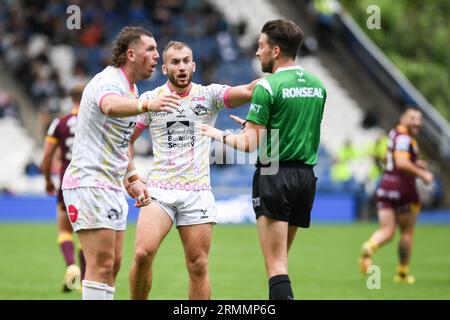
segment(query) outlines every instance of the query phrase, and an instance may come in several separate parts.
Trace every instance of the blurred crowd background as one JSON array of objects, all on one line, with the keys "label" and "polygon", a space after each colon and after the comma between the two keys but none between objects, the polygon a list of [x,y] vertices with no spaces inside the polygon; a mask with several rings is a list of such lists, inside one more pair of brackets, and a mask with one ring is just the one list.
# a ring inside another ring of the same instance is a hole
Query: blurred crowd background
[{"label": "blurred crowd background", "polygon": [[[270,1],[245,1],[236,6],[236,0],[228,3],[231,13],[225,11],[219,1],[193,0],[131,0],[64,1],[60,0],[16,1],[0,0],[0,66],[3,70],[0,79],[0,132],[4,141],[0,146],[4,155],[1,165],[3,169],[0,184],[1,192],[8,194],[44,194],[44,184],[38,167],[42,150],[41,143],[51,119],[69,111],[71,105],[66,93],[76,83],[85,82],[110,63],[111,42],[124,25],[142,26],[153,32],[160,52],[169,40],[184,41],[192,47],[197,65],[194,81],[202,84],[221,83],[232,85],[247,83],[261,75],[258,63],[255,59],[256,38],[244,45],[242,40],[250,34],[257,34],[260,30],[251,27],[256,23],[260,29],[265,20],[262,9],[264,2],[270,7]],[[335,83],[336,75],[326,73],[327,60],[336,48],[331,38],[336,31],[334,16],[346,9],[353,13],[360,24],[364,24],[364,6],[368,5],[368,1],[344,1],[341,5],[336,1],[300,1],[305,10],[306,39],[299,58],[300,63],[319,72],[319,78],[325,78],[326,87],[343,99],[327,101],[328,118],[324,120],[323,140],[316,172],[319,178],[318,193],[349,193],[354,196],[359,214],[374,207],[373,194],[382,171],[387,144],[387,129],[383,116],[377,109],[349,109],[348,114],[356,118],[353,129],[351,119],[332,115],[333,110],[352,105],[350,94],[340,92],[342,85]],[[211,168],[213,188],[222,194],[238,194],[250,188],[253,171],[253,165],[215,165]],[[424,91],[433,97],[437,96],[436,104],[444,115],[448,116],[448,54],[447,67],[437,80],[440,84]],[[441,206],[445,194],[443,184],[438,176],[434,186],[419,185],[425,205],[431,209]],[[411,45],[420,47],[418,55],[435,58],[436,62],[442,61],[441,44],[435,44],[435,51],[426,37],[414,42],[400,45],[400,49],[407,53]],[[68,30],[66,25],[68,5],[78,5],[81,9],[81,30]],[[392,37],[388,32],[401,33],[390,21],[399,18],[399,8],[406,3],[399,0],[394,11],[384,10],[387,36]],[[151,78],[138,84],[140,93],[166,82],[159,70]],[[145,158],[152,154],[149,134],[137,147],[138,154]],[[408,70],[413,67],[401,55],[388,48],[389,57]],[[236,128],[224,111],[219,115],[217,126],[221,128]],[[448,21],[436,21],[441,24],[433,36],[440,39],[448,35]],[[423,4],[413,0],[413,5],[404,8],[407,15],[418,12]],[[438,173],[443,171],[432,157],[428,157],[431,167]],[[244,118],[249,105],[232,112]],[[232,21],[233,9],[237,15],[254,18]],[[433,28],[433,23],[419,20],[420,26]],[[442,4],[444,13],[450,11],[445,1],[435,1]],[[430,15],[439,7],[433,4],[426,12]],[[417,72],[411,76],[414,80],[422,70],[410,69]],[[410,21],[406,23],[408,30],[415,30]],[[23,135],[25,140],[14,140],[17,135]],[[386,1],[379,1],[384,8],[388,5]],[[398,40],[392,40],[388,45],[393,46]],[[383,39],[373,39],[383,45]],[[341,122],[332,126],[333,119]],[[55,174],[59,168],[55,163]],[[445,93],[439,93],[446,87]],[[442,25],[447,27],[443,32]]]}]

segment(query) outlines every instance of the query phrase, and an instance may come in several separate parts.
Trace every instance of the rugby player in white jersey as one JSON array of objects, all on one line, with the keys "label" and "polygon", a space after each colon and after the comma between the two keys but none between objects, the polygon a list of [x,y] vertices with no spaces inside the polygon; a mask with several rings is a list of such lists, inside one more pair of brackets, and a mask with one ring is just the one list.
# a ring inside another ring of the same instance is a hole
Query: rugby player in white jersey
[{"label": "rugby player in white jersey", "polygon": [[[134,259],[130,273],[130,291],[131,299],[147,299],[152,285],[152,264],[160,244],[174,223],[177,227],[184,248],[186,263],[189,275],[189,299],[210,299],[211,292],[208,274],[208,257],[211,241],[212,225],[216,223],[216,213],[215,200],[210,187],[209,161],[210,139],[196,132],[195,125],[202,124],[214,125],[218,112],[224,107],[234,107],[250,101],[256,80],[246,85],[231,87],[226,85],[214,84],[203,86],[192,82],[192,76],[195,69],[192,50],[186,43],[172,41],[164,48],[162,72],[169,78],[166,84],[141,95],[141,99],[153,99],[170,92],[175,92],[180,98],[180,105],[175,113],[160,113],[150,112],[140,115],[130,145],[130,161],[127,175],[135,179],[139,178],[132,162],[134,142],[148,126],[153,140],[154,162],[146,184],[153,201],[147,206],[141,208],[137,224]],[[131,191],[130,196],[135,196]]]},{"label": "rugby player in white jersey", "polygon": [[[65,205],[74,231],[78,233],[80,242],[84,250],[87,265],[85,277],[82,283],[82,299],[87,300],[113,300],[115,280],[120,267],[123,240],[128,208],[122,187],[129,159],[127,154],[128,146],[136,121],[136,115],[148,111],[157,111],[173,112],[179,103],[176,95],[169,93],[150,100],[138,100],[136,82],[150,77],[156,66],[159,56],[156,43],[151,32],[141,28],[125,27],[118,35],[113,45],[112,64],[96,75],[87,85],[83,93],[75,133],[72,159],[64,175],[62,186]],[[127,186],[135,194],[138,205],[147,205],[150,201],[145,185],[137,179]]]}]

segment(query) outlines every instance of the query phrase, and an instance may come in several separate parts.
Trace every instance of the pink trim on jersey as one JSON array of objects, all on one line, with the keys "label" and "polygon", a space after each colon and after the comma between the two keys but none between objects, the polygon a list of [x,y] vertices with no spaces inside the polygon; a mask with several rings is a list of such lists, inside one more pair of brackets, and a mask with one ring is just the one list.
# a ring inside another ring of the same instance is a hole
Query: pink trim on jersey
[{"label": "pink trim on jersey", "polygon": [[147,187],[152,187],[162,189],[166,189],[191,191],[193,190],[198,191],[205,190],[209,190],[211,189],[209,184],[205,184],[205,183],[201,184],[197,183],[192,184],[186,183],[185,184],[177,182],[178,183],[173,184],[169,182],[165,181],[157,181],[149,180],[147,183]]},{"label": "pink trim on jersey", "polygon": [[232,88],[233,87],[228,87],[230,88],[227,88],[224,94],[223,101],[224,99],[224,104],[226,108],[232,108],[231,104],[230,106],[229,95],[230,91]]},{"label": "pink trim on jersey", "polygon": [[168,87],[171,92],[176,94],[180,97],[185,97],[189,95],[192,88],[192,83],[190,83],[186,92],[182,94],[177,93],[173,87],[171,85],[169,81],[166,82],[166,83]]},{"label": "pink trim on jersey", "polygon": [[129,87],[131,91],[132,92],[134,93],[135,91],[134,84],[132,84],[128,77],[123,69],[123,67],[120,67],[120,69],[127,81],[129,85]]},{"label": "pink trim on jersey", "polygon": [[62,182],[62,189],[69,189],[78,188],[80,184],[80,178],[76,178],[72,175],[66,175],[68,176],[64,176],[64,178]]},{"label": "pink trim on jersey", "polygon": [[100,181],[96,180],[95,183],[95,187],[103,189],[112,190],[122,190],[121,188],[117,186],[104,181]]},{"label": "pink trim on jersey", "polygon": [[117,92],[109,91],[107,92],[105,92],[100,98],[98,102],[98,105],[101,111],[103,112],[102,108],[101,110],[101,105],[103,101],[104,98],[109,95],[115,95],[120,96]]},{"label": "pink trim on jersey", "polygon": [[140,129],[144,129],[148,127],[148,126],[141,122],[137,122],[136,127],[136,128]]}]

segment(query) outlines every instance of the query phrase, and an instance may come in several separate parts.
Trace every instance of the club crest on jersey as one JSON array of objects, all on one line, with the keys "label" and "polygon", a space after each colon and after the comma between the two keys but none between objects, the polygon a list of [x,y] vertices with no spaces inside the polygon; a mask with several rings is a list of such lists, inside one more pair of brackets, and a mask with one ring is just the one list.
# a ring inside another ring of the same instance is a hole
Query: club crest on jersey
[{"label": "club crest on jersey", "polygon": [[208,113],[208,109],[200,104],[198,104],[193,108],[191,108],[196,116],[202,116],[207,114]]}]

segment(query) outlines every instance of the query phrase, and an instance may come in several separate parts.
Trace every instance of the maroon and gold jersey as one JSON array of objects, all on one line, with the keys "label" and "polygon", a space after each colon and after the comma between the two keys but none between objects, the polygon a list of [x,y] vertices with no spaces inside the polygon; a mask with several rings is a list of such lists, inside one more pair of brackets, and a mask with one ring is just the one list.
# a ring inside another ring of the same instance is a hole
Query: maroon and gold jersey
[{"label": "maroon and gold jersey", "polygon": [[395,156],[407,157],[411,162],[415,163],[418,155],[418,146],[416,141],[409,133],[406,127],[400,125],[393,129],[389,133],[389,137],[388,148],[385,161],[384,173],[376,193],[377,199],[377,208],[390,207],[397,208],[410,203],[417,203],[419,199],[417,193],[415,181],[415,176],[397,168],[395,162]]},{"label": "maroon and gold jersey", "polygon": [[47,134],[45,139],[53,143],[57,144],[60,149],[62,167],[60,172],[61,182],[65,171],[71,160],[72,156],[72,148],[74,137],[77,118],[77,111],[75,108],[70,114],[54,119],[48,129]]},{"label": "maroon and gold jersey", "polygon": [[399,125],[394,129],[392,129],[389,133],[388,151],[387,152],[385,162],[385,168],[384,172],[389,175],[398,177],[403,180],[404,183],[415,184],[415,177],[412,175],[396,168],[395,161],[395,156],[398,155],[406,157],[414,163],[416,162],[418,151],[418,146],[416,141],[413,137],[408,134],[407,128]]}]

